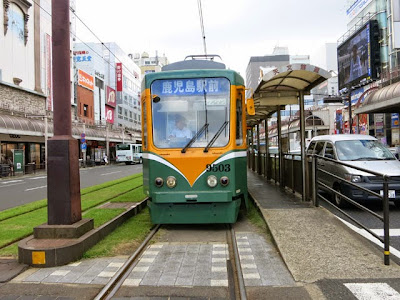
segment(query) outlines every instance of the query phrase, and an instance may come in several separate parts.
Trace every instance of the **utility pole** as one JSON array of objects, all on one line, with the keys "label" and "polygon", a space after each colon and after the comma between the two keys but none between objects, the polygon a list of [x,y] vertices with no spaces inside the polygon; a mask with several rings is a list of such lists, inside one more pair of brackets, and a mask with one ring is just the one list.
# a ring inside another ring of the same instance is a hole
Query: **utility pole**
[{"label": "utility pole", "polygon": [[47,178],[48,186],[48,225],[71,225],[82,219],[81,208],[80,182],[79,165],[78,141],[72,137],[71,108],[70,67],[70,11],[69,0],[52,0],[52,44],[53,80],[54,112],[54,136],[48,142],[48,174]]}]

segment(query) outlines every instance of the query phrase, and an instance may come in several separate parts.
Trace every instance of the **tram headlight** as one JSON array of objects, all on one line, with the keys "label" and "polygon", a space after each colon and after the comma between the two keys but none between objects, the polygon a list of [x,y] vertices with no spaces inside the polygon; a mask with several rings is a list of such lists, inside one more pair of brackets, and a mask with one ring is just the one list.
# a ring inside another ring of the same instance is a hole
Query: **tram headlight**
[{"label": "tram headlight", "polygon": [[224,176],[220,178],[220,182],[222,186],[227,186],[229,183],[229,178],[226,176]]},{"label": "tram headlight", "polygon": [[155,185],[158,187],[162,187],[164,182],[164,181],[161,177],[157,177],[155,180]]},{"label": "tram headlight", "polygon": [[210,175],[209,177],[208,175],[207,182],[208,186],[213,188],[214,187],[217,185],[218,181],[216,176],[212,175]]},{"label": "tram headlight", "polygon": [[170,176],[168,177],[167,177],[166,181],[166,185],[170,188],[174,188],[176,185],[176,178],[174,176]]}]

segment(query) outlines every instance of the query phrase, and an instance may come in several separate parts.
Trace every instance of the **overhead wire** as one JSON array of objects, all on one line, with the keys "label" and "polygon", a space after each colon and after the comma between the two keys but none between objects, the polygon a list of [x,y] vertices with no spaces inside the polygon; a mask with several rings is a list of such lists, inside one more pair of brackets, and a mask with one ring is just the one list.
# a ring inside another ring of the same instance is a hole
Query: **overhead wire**
[{"label": "overhead wire", "polygon": [[200,22],[202,36],[204,51],[206,58],[207,56],[206,39],[204,27],[204,23],[202,9],[201,0],[198,0],[198,6]]},{"label": "overhead wire", "polygon": [[[104,47],[108,50],[110,54],[115,57],[116,60],[122,64],[124,70],[128,72],[130,74],[135,78],[137,78],[137,76],[131,72],[127,66],[125,66],[123,62],[109,49],[104,42],[102,42],[98,36],[91,30],[75,12],[70,6],[70,10],[75,16],[89,31],[102,45]],[[86,46],[97,55],[113,68],[115,71],[116,67],[115,66],[111,64],[110,60],[105,60],[102,54],[100,54],[91,47],[85,42],[77,36],[74,32],[70,30],[70,32],[73,36],[73,37],[77,39]],[[37,4],[36,0],[32,0],[35,5],[36,5],[47,14],[51,17],[53,15],[49,12],[38,3]]]}]

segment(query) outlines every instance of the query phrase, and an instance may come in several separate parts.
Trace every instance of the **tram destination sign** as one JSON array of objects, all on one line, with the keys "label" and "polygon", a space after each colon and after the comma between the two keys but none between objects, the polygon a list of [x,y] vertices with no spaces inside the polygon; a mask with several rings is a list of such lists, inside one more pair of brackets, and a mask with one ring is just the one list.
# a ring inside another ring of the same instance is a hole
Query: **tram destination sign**
[{"label": "tram destination sign", "polygon": [[155,81],[152,85],[151,89],[153,94],[161,95],[163,96],[170,95],[168,96],[177,95],[201,95],[205,93],[208,94],[218,94],[229,93],[230,89],[230,84],[227,78],[194,78],[192,79],[182,79],[160,80]]}]

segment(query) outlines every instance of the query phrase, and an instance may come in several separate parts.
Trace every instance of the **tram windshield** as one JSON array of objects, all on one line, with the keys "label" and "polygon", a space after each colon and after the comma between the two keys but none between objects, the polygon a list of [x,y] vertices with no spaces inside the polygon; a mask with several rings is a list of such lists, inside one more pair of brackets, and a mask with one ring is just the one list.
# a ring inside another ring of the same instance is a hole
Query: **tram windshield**
[{"label": "tram windshield", "polygon": [[193,78],[189,79],[179,79],[157,80],[151,84],[152,106],[153,134],[154,145],[159,148],[181,148],[185,149],[193,147],[201,147],[206,149],[226,146],[229,141],[229,123],[230,91],[230,83],[228,79],[224,78]]}]

